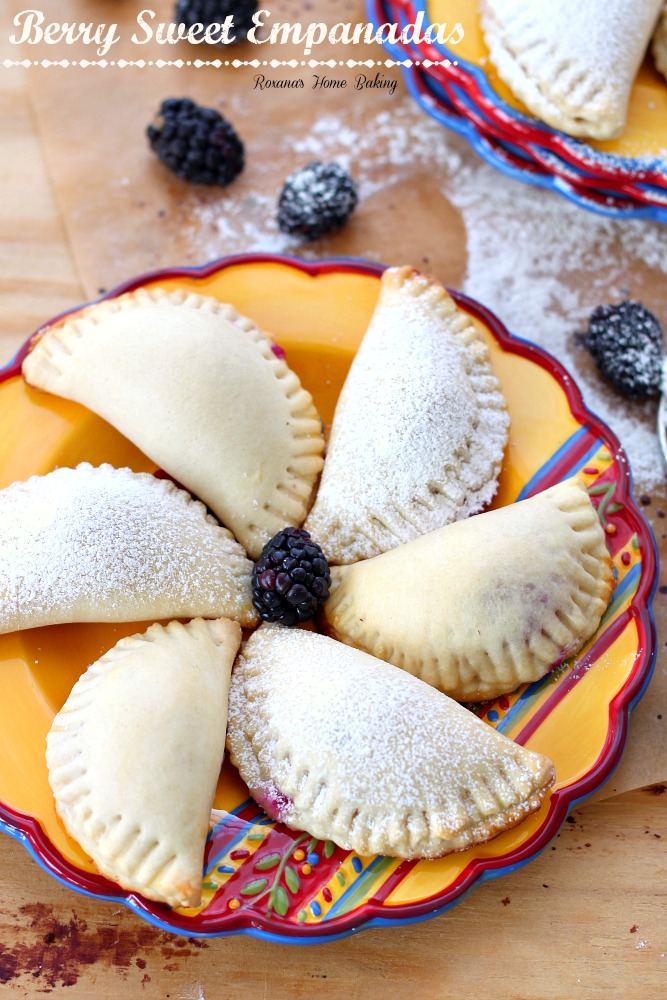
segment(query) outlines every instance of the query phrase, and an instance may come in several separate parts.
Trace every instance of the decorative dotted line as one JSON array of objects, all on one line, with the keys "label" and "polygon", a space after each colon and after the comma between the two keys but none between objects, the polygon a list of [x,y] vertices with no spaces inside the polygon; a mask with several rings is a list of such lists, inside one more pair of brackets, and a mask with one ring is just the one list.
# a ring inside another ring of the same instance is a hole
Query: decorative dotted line
[{"label": "decorative dotted line", "polygon": [[271,68],[288,67],[293,68],[306,67],[310,68],[321,67],[335,68],[340,67],[365,67],[370,68],[399,66],[409,68],[422,66],[427,67],[457,65],[457,62],[447,59],[441,61],[408,59],[400,61],[392,60],[330,60],[326,61],[312,60],[291,60],[287,61],[273,60],[175,60],[108,60],[104,59],[94,60],[47,60],[14,60],[6,59],[3,63],[4,68],[20,67],[25,68],[40,66],[45,68],[78,66],[82,68],[97,67],[137,67],[141,68],[152,67],[162,68],[171,66],[200,68],[211,66],[216,68],[227,67],[239,68],[244,67],[258,68],[262,67]]}]

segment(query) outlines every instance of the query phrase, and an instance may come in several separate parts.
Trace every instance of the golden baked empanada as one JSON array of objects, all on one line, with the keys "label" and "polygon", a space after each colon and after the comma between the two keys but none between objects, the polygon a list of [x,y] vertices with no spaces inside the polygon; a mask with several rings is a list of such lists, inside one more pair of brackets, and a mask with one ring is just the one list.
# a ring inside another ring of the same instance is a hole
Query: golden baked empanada
[{"label": "golden baked empanada", "polygon": [[320,487],[305,526],[333,563],[349,563],[378,554],[482,508],[495,494],[508,428],[507,408],[491,368],[488,349],[469,317],[456,306],[441,284],[406,267],[387,270],[383,275],[379,302],[346,380],[336,408]]},{"label": "golden baked empanada", "polygon": [[437,857],[482,842],[511,827],[540,806],[555,777],[552,762],[509,741],[460,705],[403,671],[316,633],[263,624],[251,637],[235,666],[230,691],[228,746],[231,758],[254,797],[273,819],[363,855],[378,853],[406,858]]},{"label": "golden baked empanada", "polygon": [[73,622],[117,622],[180,617],[231,617],[250,627],[259,620],[252,606],[252,564],[232,535],[209,514],[204,505],[166,479],[104,465],[96,468],[84,462],[74,469],[64,468],[0,490],[0,632]]},{"label": "golden baked empanada", "polygon": [[195,620],[187,624],[153,625],[143,634],[125,638],[85,671],[55,718],[47,740],[47,762],[57,810],[68,832],[91,857],[102,874],[131,891],[174,906],[196,906],[200,904],[204,850],[213,799],[224,752],[230,672],[241,639],[240,626],[227,620]]},{"label": "golden baked empanada", "polygon": [[162,468],[212,509],[255,559],[264,543],[287,524],[300,525],[307,513],[316,480],[322,466],[323,439],[321,424],[309,394],[275,350],[272,340],[230,306],[192,292],[143,289],[92,306],[46,331],[23,362],[23,375],[30,384],[83,404],[113,425]]},{"label": "golden baked empanada", "polygon": [[630,93],[653,31],[662,0],[594,0],[584,3],[579,0],[482,0],[482,26],[492,61],[500,77],[531,112],[548,124],[569,134],[604,139],[618,136],[625,124]]},{"label": "golden baked empanada", "polygon": [[531,498],[448,526],[366,562],[332,569],[331,596],[323,608],[329,632],[338,639],[397,665],[460,701],[485,700],[513,690],[520,684],[535,681],[557,663],[575,654],[598,626],[613,590],[613,571],[602,528],[584,486],[575,477]]}]

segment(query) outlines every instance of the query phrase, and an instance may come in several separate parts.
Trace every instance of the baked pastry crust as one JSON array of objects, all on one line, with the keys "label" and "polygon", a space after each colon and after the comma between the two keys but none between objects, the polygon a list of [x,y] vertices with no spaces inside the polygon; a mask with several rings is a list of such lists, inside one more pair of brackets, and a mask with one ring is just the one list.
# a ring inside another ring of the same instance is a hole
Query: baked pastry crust
[{"label": "baked pastry crust", "polygon": [[453,524],[367,562],[332,569],[331,596],[323,608],[328,632],[336,638],[406,670],[461,702],[485,700],[514,690],[518,685],[538,680],[556,664],[572,656],[597,629],[614,587],[613,569],[601,525],[582,482],[574,477],[532,498]]},{"label": "baked pastry crust", "polygon": [[117,428],[161,468],[209,506],[255,559],[266,541],[287,524],[299,526],[305,518],[321,467],[324,444],[321,424],[310,395],[274,349],[274,342],[249,320],[216,299],[187,292],[145,288],[94,305],[44,332],[22,364],[27,383],[83,404]]},{"label": "baked pastry crust", "polygon": [[412,676],[370,656],[312,632],[263,624],[250,638],[234,669],[230,691],[228,746],[231,758],[256,800],[273,819],[363,855],[378,853],[405,858],[436,857],[480,843],[511,827],[540,806],[555,778],[551,761],[509,741],[458,704]]},{"label": "baked pastry crust", "polygon": [[662,10],[652,42],[652,52],[657,69],[661,72],[663,76],[667,79],[667,2],[663,1]]},{"label": "baked pastry crust", "polygon": [[207,511],[205,507],[171,482],[146,473],[82,463],[74,469],[62,468],[0,490],[0,632],[72,622],[114,622],[201,616],[235,618],[247,627],[257,623],[258,617],[252,605],[252,564],[237,541]]},{"label": "baked pastry crust", "polygon": [[47,739],[47,765],[57,810],[67,830],[93,860],[101,873],[126,889],[174,906],[196,907],[201,902],[202,866],[210,813],[224,751],[230,672],[241,638],[240,625],[227,620],[196,620],[184,625],[174,622],[164,627],[155,623],[144,633],[125,638],[85,671],[55,719]]},{"label": "baked pastry crust", "polygon": [[583,3],[579,0],[482,0],[482,26],[491,59],[500,77],[531,112],[546,123],[571,135],[605,139],[618,136],[625,124],[630,93],[656,23],[662,0],[603,0],[593,3]]},{"label": "baked pastry crust", "polygon": [[305,525],[332,563],[348,563],[371,557],[481,509],[494,495],[507,437],[508,420],[505,402],[491,367],[488,350],[481,335],[438,282],[407,267],[389,269],[383,274],[380,296],[373,318],[351,367],[337,404],[318,495]]}]

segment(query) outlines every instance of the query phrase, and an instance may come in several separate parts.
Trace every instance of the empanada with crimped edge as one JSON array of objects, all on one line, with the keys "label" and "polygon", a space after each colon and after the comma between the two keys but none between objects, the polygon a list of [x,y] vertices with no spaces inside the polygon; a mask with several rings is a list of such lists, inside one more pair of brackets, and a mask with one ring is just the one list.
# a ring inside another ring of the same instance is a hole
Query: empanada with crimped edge
[{"label": "empanada with crimped edge", "polygon": [[100,302],[51,327],[35,342],[22,367],[27,383],[83,404],[118,429],[161,468],[203,501],[255,559],[267,541],[287,524],[299,526],[305,518],[322,462],[324,445],[321,423],[310,396],[287,365],[271,338],[233,308],[214,299],[189,292],[144,288],[117,298]]},{"label": "empanada with crimped edge", "polygon": [[580,480],[570,479],[526,500],[453,524],[367,562],[332,569],[331,596],[323,608],[328,632],[336,638],[392,663],[461,701],[485,700],[512,691],[520,684],[537,680],[556,664],[573,655],[596,630],[609,601],[615,581],[601,523]]},{"label": "empanada with crimped edge", "polygon": [[482,26],[491,61],[501,78],[532,113],[549,125],[572,135],[606,139],[618,136],[625,124],[630,93],[656,23],[662,0],[596,0],[584,3],[579,0],[482,0]]},{"label": "empanada with crimped edge", "polygon": [[506,406],[483,339],[467,314],[458,308],[440,283],[405,266],[384,271],[378,304],[338,399],[318,494],[305,526],[333,563],[348,563],[371,557],[481,509],[494,496],[508,431]]},{"label": "empanada with crimped edge", "polygon": [[412,676],[368,655],[313,632],[264,624],[250,638],[234,669],[230,691],[228,746],[230,756],[254,798],[273,819],[362,855],[382,854],[406,858],[437,857],[478,844],[511,827],[539,808],[555,778],[551,761],[508,740],[463,707]]},{"label": "empanada with crimped edge", "polygon": [[196,907],[201,901],[203,856],[211,809],[224,752],[230,672],[241,638],[240,625],[226,620],[195,620],[187,624],[152,625],[145,633],[125,638],[85,671],[56,716],[47,738],[47,765],[57,810],[68,832],[92,858],[101,873],[128,890],[173,906]]},{"label": "empanada with crimped edge", "polygon": [[220,526],[204,505],[170,482],[145,473],[83,463],[73,469],[64,468],[11,485],[0,491],[0,632],[74,622],[117,622],[201,616],[234,618],[247,627],[257,623],[258,617],[252,605],[252,563],[228,530]]}]

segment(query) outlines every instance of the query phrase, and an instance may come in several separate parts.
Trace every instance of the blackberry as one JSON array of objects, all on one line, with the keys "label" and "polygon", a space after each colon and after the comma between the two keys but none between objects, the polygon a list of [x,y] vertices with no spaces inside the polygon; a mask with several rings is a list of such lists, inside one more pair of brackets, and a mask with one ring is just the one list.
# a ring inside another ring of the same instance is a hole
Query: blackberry
[{"label": "blackberry", "polygon": [[258,7],[258,0],[177,0],[174,17],[175,23],[184,25],[189,28],[196,24],[202,24],[205,28],[213,24],[223,24],[228,15],[233,15],[234,21],[234,27],[231,33],[237,42],[242,41],[246,38],[248,32],[253,26],[253,16],[256,12]]},{"label": "blackberry", "polygon": [[357,185],[345,169],[336,163],[325,164],[315,161],[291,174],[286,180],[279,198],[277,219],[280,230],[288,234],[300,234],[311,240],[340,228],[348,219],[358,202]]},{"label": "blackberry", "polygon": [[303,529],[288,527],[277,533],[265,546],[255,564],[252,581],[253,593],[253,604],[263,620],[289,626],[312,618],[318,605],[328,598],[331,579],[328,565],[320,546],[313,542],[309,533]]},{"label": "blackberry", "polygon": [[592,355],[598,368],[617,390],[630,399],[641,400],[660,393],[664,349],[662,328],[657,318],[639,302],[626,300],[617,305],[605,305],[597,307],[590,316],[584,343]]},{"label": "blackberry", "polygon": [[196,184],[217,185],[228,185],[244,167],[244,146],[231,124],[214,109],[199,106],[188,98],[171,98],[162,102],[158,116],[146,130],[151,147],[165,166],[182,179]]}]

